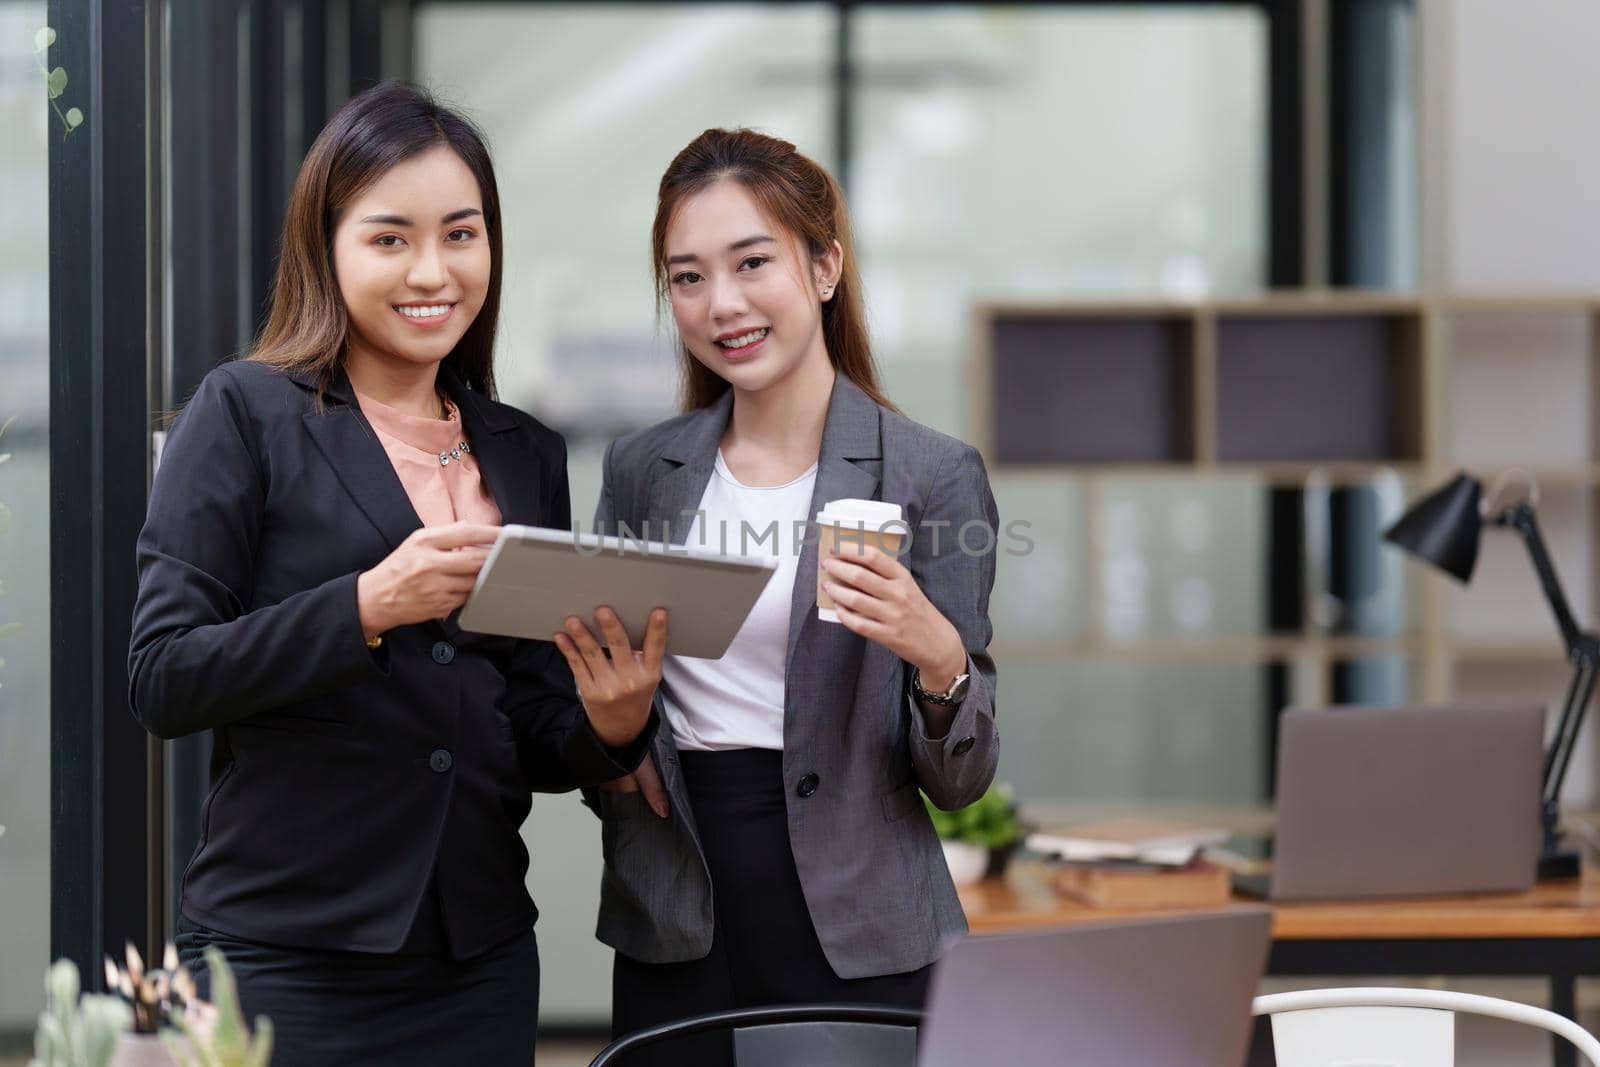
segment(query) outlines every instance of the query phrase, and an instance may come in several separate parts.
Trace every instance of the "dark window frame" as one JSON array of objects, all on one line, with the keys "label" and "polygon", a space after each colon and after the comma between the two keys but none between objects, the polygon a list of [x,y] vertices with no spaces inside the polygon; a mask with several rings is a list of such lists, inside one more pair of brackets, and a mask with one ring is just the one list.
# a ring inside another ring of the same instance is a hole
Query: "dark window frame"
[{"label": "dark window frame", "polygon": [[159,861],[159,750],[129,713],[126,666],[135,588],[134,543],[144,518],[149,446],[148,400],[152,286],[149,219],[158,208],[147,195],[160,184],[149,168],[155,86],[148,77],[147,19],[153,10],[140,2],[50,0],[46,16],[59,35],[51,59],[70,74],[86,121],[68,137],[52,136],[49,151],[50,327],[49,405],[51,637],[51,955],[77,962],[86,987],[104,987],[103,955],[120,954],[124,940],[148,950],[159,929],[151,876]]}]

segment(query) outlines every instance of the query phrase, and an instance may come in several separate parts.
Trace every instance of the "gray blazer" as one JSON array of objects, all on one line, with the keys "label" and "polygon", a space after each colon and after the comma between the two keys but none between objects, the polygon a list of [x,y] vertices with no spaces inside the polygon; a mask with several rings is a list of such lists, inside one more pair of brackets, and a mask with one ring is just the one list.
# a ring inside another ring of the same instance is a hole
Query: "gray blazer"
[{"label": "gray blazer", "polygon": [[[982,461],[975,449],[881,407],[841,374],[830,398],[810,514],[832,499],[859,498],[899,502],[912,529],[912,549],[902,558],[929,599],[957,627],[969,652],[970,690],[944,739],[929,740],[909,695],[910,667],[887,649],[815,616],[816,549],[814,527],[799,561],[791,608],[786,666],[783,769],[791,846],[810,913],[827,958],[843,979],[903,972],[931,963],[967,926],[935,832],[918,795],[919,787],[941,808],[954,809],[980,798],[993,780],[998,753],[988,600],[994,579],[998,515]],[[665,964],[705,957],[713,935],[712,885],[704,863],[670,728],[656,734],[652,752],[672,805],[669,819],[655,817],[639,793],[585,792],[602,819],[604,868],[597,935],[602,942],[639,961]],[[619,525],[682,545],[709,479],[732,405],[731,392],[717,403],[616,440],[607,450],[596,528],[614,534]],[[957,544],[964,523],[985,522],[996,538],[969,533],[972,555]],[[815,789],[799,790],[801,780],[815,776]]]}]

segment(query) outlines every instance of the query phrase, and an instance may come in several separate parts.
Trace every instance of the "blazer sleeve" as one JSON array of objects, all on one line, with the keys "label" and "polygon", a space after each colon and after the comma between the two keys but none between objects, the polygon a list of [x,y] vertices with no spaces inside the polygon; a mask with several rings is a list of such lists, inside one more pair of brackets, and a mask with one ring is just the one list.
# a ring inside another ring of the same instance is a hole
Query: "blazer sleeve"
[{"label": "blazer sleeve", "polygon": [[[619,749],[607,746],[594,733],[567,662],[551,641],[519,640],[507,680],[507,713],[517,740],[520,766],[530,788],[542,792],[562,792],[616,779],[632,772],[644,757],[659,722],[653,712],[644,730],[632,743]],[[570,494],[564,443],[546,483],[552,487],[545,511],[551,528],[572,529]]]},{"label": "blazer sleeve", "polygon": [[[944,738],[932,739],[926,735],[924,719],[906,681],[910,715],[909,740],[913,766],[921,788],[938,808],[950,811],[977,801],[992,784],[998,761],[998,736],[995,719],[996,668],[987,650],[993,634],[987,606],[994,583],[999,531],[998,511],[982,460],[976,449],[962,443],[956,456],[947,456],[936,472],[922,519],[922,529],[915,531],[908,564],[925,595],[958,630],[968,654],[969,691]],[[982,539],[961,536],[968,524],[988,530]]]},{"label": "blazer sleeve", "polygon": [[602,462],[602,487],[593,522],[593,531],[602,535],[616,535],[617,518],[612,473],[612,459],[615,441],[607,445]]},{"label": "blazer sleeve", "polygon": [[130,701],[134,715],[154,736],[172,738],[227,724],[250,715],[386,676],[386,654],[367,649],[358,615],[355,571],[272,604],[247,611],[267,496],[252,423],[238,382],[225,366],[209,374],[173,426],[153,485],[145,524],[137,542],[138,583],[129,653]]}]

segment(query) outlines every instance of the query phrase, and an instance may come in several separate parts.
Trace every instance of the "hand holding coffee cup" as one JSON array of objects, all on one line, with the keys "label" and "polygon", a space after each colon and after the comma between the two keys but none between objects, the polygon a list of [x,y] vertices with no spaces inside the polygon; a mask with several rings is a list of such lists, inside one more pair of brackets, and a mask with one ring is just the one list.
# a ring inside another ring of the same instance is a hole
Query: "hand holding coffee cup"
[{"label": "hand holding coffee cup", "polygon": [[843,500],[830,502],[818,516],[818,618],[841,625],[890,649],[904,661],[918,667],[927,683],[949,682],[966,668],[967,654],[959,632],[924,594],[911,573],[898,559],[906,531],[899,506],[875,501]]},{"label": "hand holding coffee cup", "polygon": [[[837,554],[840,544],[871,545],[898,558],[906,528],[901,507],[897,504],[871,500],[841,499],[826,504],[815,520],[818,526],[818,559],[823,560]],[[841,622],[823,582],[826,576],[823,568],[819,566],[817,596],[819,620],[837,623]]]}]

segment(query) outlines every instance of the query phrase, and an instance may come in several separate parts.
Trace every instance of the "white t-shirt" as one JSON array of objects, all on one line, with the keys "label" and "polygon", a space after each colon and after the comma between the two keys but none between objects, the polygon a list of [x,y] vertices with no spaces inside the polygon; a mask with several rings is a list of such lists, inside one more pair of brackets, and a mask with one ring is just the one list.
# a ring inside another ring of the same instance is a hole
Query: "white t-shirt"
[{"label": "white t-shirt", "polygon": [[748,487],[735,480],[720,451],[685,544],[745,555],[775,555],[779,566],[723,657],[717,661],[668,655],[664,661],[661,688],[666,717],[680,750],[711,751],[744,748],[783,750],[784,685],[791,602],[798,563],[799,541],[806,529],[817,470],[816,465],[788,484],[774,487]]}]

